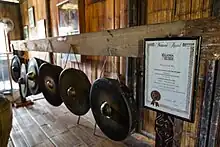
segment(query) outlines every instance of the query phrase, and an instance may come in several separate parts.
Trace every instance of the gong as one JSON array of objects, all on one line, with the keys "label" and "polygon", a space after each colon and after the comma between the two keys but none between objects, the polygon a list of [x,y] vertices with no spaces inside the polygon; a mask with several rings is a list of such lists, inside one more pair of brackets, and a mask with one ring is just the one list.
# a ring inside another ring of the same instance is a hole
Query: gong
[{"label": "gong", "polygon": [[23,100],[28,96],[29,96],[28,84],[27,79],[26,71],[27,69],[27,65],[23,63],[21,64],[20,73],[20,78],[18,80],[19,88],[19,92],[22,100]]},{"label": "gong", "polygon": [[12,80],[13,78],[13,81],[17,83],[20,77],[21,71],[21,62],[18,56],[16,55],[14,55],[11,61],[10,69]]},{"label": "gong", "polygon": [[73,114],[78,115],[84,115],[89,111],[90,107],[90,101],[89,96],[90,92],[91,84],[88,78],[84,72],[83,71],[71,68],[70,68],[62,71],[60,75],[59,82],[60,95],[63,101],[66,106]]},{"label": "gong", "polygon": [[63,102],[60,96],[58,81],[59,83],[59,76],[63,69],[59,66],[53,65],[49,63],[44,63],[40,66],[39,71],[39,78],[38,76],[39,85],[40,89],[43,94],[45,98],[48,102],[49,103],[54,106],[60,106],[62,103]]},{"label": "gong", "polygon": [[106,78],[102,78],[97,80],[96,80],[93,84],[90,91],[90,103],[92,112],[97,124],[101,130],[106,136],[115,141],[121,141],[125,139],[134,129],[136,125],[137,121],[137,110],[136,103],[131,92],[126,85],[123,84],[118,82],[118,80]]},{"label": "gong", "polygon": [[47,61],[44,61],[38,58],[33,57],[33,58],[30,59],[28,63],[27,75],[28,81],[28,87],[32,95],[35,95],[40,93],[39,84],[38,85],[39,81],[38,83],[39,69],[40,65],[46,62]]}]

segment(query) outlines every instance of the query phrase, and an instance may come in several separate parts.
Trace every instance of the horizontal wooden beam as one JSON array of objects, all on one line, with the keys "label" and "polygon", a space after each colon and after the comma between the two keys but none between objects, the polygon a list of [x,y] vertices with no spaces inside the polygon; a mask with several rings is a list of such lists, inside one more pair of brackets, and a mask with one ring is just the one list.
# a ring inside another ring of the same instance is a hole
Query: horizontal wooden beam
[{"label": "horizontal wooden beam", "polygon": [[142,55],[141,50],[142,52],[143,40],[145,38],[160,37],[164,37],[170,34],[175,35],[181,34],[185,27],[185,21],[178,21],[172,23],[160,24],[141,26],[119,29],[115,30],[108,30],[100,32],[83,33],[78,35],[65,36],[61,37],[55,37],[37,40],[25,40],[11,41],[12,47],[13,45],[14,50],[31,51],[51,52],[62,53],[70,53],[68,52],[84,55],[96,55],[107,56],[112,55],[116,56],[133,57],[137,57]]},{"label": "horizontal wooden beam", "polygon": [[[164,37],[170,34],[173,35],[194,36],[202,36],[201,57],[207,59],[220,59],[220,17],[214,17],[212,18],[207,18],[194,20],[180,21],[175,22],[171,23],[140,26],[128,28],[98,32],[90,33],[84,33],[77,35],[50,38],[39,40],[32,40],[26,41],[22,40],[18,41],[13,41],[11,42],[15,50],[32,51],[54,52],[61,53],[67,53],[69,52],[84,55],[96,55],[105,56],[112,55],[116,56],[133,57],[139,57],[143,56],[143,39],[146,38]],[[73,48],[70,52],[70,45]]]}]

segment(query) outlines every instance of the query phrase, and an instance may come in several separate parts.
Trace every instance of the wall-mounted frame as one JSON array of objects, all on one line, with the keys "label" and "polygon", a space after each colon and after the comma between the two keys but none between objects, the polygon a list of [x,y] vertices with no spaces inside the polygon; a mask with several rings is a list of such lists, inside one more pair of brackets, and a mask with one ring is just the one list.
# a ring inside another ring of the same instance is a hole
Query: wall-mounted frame
[{"label": "wall-mounted frame", "polygon": [[[71,1],[67,0],[62,2],[58,4],[57,3],[58,11],[58,19],[59,24],[58,26],[59,36],[63,36],[70,35],[80,34],[79,14],[79,4],[78,6],[79,0],[75,0]],[[66,54],[62,53],[61,55],[61,59],[64,64],[68,57],[68,61],[73,62],[81,62],[81,55],[77,54]]]},{"label": "wall-mounted frame", "polygon": [[144,39],[144,83],[143,87],[144,97],[144,107],[160,112],[163,112],[176,117],[190,122],[194,122],[195,104],[195,96],[197,85],[196,78],[198,74],[199,67],[200,51],[200,47],[201,37],[172,37],[170,38],[152,38]]},{"label": "wall-mounted frame", "polygon": [[46,23],[45,19],[40,19],[42,20],[37,21],[37,26],[36,24],[37,28],[37,38],[40,39],[45,39],[46,37]]},{"label": "wall-mounted frame", "polygon": [[24,39],[24,40],[28,40],[29,38],[29,30],[28,25],[27,25],[23,27],[23,33],[24,37],[23,35]]},{"label": "wall-mounted frame", "polygon": [[33,6],[29,8],[28,7],[28,12],[29,24],[30,29],[31,28],[35,27],[35,16],[34,7]]}]

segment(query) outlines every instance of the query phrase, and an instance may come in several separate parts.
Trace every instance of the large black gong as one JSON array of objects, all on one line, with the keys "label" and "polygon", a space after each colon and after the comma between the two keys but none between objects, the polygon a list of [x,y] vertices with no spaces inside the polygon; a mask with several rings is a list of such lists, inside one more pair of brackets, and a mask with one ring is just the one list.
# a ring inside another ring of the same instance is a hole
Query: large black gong
[{"label": "large black gong", "polygon": [[38,86],[39,81],[38,83],[39,69],[40,65],[46,62],[47,61],[44,61],[40,59],[33,57],[35,58],[31,58],[28,63],[27,75],[28,81],[28,87],[32,95],[35,95],[40,93],[39,84]]},{"label": "large black gong", "polygon": [[106,78],[102,78],[97,80],[96,80],[91,87],[90,96],[91,109],[97,124],[104,134],[111,139],[115,141],[120,141],[125,139],[134,129],[137,122],[137,109],[136,104],[131,92],[126,86],[126,85],[119,83],[118,80]]},{"label": "large black gong", "polygon": [[11,76],[14,82],[18,82],[19,78],[20,78],[21,68],[21,62],[18,56],[16,55],[14,55],[11,61],[10,69],[11,75]]},{"label": "large black gong", "polygon": [[89,96],[90,92],[91,84],[88,78],[85,74],[85,73],[80,70],[70,68],[62,71],[60,75],[59,82],[60,95],[63,101],[66,106],[73,114],[78,115],[83,115],[87,113],[89,111],[90,107],[90,101]]},{"label": "large black gong", "polygon": [[40,66],[39,71],[39,85],[40,89],[43,94],[45,98],[48,102],[49,103],[54,106],[60,106],[62,103],[63,102],[60,96],[60,94],[58,84],[59,80],[59,76],[63,69],[59,66],[53,65],[48,63],[44,63]]},{"label": "large black gong", "polygon": [[29,96],[28,86],[26,72],[27,68],[26,64],[22,63],[21,65],[20,72],[20,78],[18,80],[19,88],[19,92],[22,100],[26,99],[27,96]]}]

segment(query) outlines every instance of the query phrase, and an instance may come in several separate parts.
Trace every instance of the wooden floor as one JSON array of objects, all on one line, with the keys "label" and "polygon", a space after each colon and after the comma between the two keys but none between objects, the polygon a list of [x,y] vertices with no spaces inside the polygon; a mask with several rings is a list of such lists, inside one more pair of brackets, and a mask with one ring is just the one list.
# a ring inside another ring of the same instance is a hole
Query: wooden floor
[{"label": "wooden floor", "polygon": [[128,146],[137,147],[149,147],[146,143],[138,141],[133,137],[129,137],[125,141],[121,142],[115,142],[108,139],[97,127],[96,135],[93,134],[94,126],[95,121],[90,110],[85,116],[81,117],[79,126],[77,122],[78,117],[70,112],[63,103],[60,107],[54,107],[48,104],[45,99],[34,101],[34,105],[24,108],[13,108],[13,127],[11,132],[11,136],[9,142],[8,147],[52,147],[56,146],[61,147],[124,147]]}]

